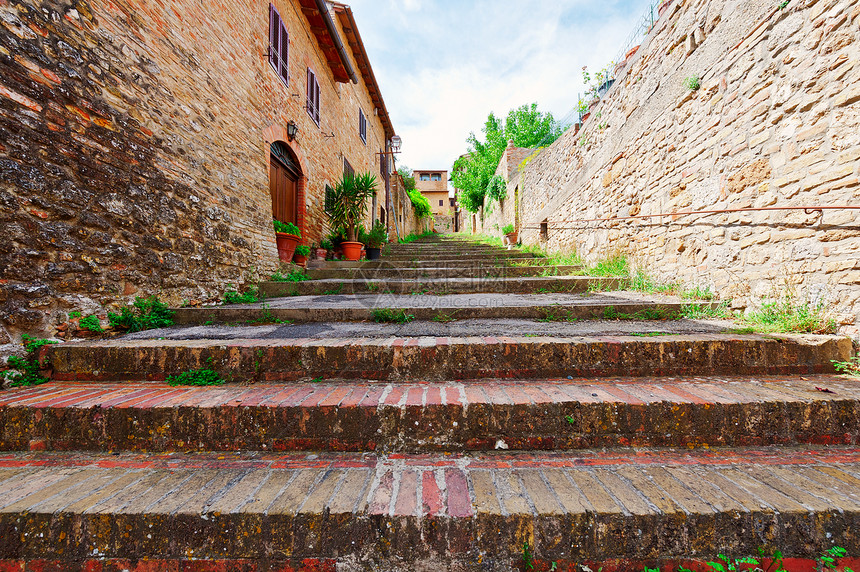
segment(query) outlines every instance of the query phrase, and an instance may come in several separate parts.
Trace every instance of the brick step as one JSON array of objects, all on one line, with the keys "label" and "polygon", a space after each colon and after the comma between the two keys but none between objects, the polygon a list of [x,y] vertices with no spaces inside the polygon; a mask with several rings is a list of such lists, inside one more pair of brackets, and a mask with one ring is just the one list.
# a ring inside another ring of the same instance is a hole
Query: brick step
[{"label": "brick step", "polygon": [[[269,299],[262,303],[198,308],[176,308],[173,320],[177,325],[206,324],[256,324],[283,321],[310,322],[358,321],[373,319],[373,311],[380,309],[401,309],[418,320],[431,321],[444,321],[474,319],[494,319],[583,320],[604,318],[613,313],[629,316],[677,316],[686,304],[676,297],[642,295],[634,292],[615,292],[589,295],[551,294],[518,295],[514,294],[468,294],[440,296],[422,296],[383,294],[371,294],[348,296],[298,296]],[[715,306],[713,302],[699,302],[703,306]]]},{"label": "brick step", "polygon": [[[424,381],[493,378],[500,377],[519,379],[578,376],[824,373],[834,372],[831,360],[848,361],[851,351],[851,340],[842,337],[806,335],[675,334],[646,337],[601,334],[564,336],[563,332],[605,331],[605,324],[546,324],[508,320],[473,321],[448,324],[414,322],[410,324],[324,323],[285,326],[229,327],[192,327],[150,331],[107,340],[66,343],[43,348],[43,356],[51,363],[53,379],[65,381],[88,381],[165,380],[165,376],[199,368],[212,368],[233,382],[316,379],[363,379],[393,381]],[[403,333],[424,331],[481,332],[486,326],[509,332],[509,336],[465,335],[459,337],[428,335],[408,337]],[[697,325],[682,321],[658,324],[621,324],[617,327],[639,328],[643,331],[685,331]],[[529,337],[512,333],[530,327],[545,329],[553,335]]]},{"label": "brick step", "polygon": [[375,456],[348,454],[228,454],[166,455],[5,454],[0,460],[0,559],[54,559],[72,563],[95,558],[120,558],[143,563],[149,559],[252,559],[259,562],[334,559],[341,569],[421,570],[470,569],[508,570],[521,567],[524,544],[535,557],[547,562],[612,559],[713,558],[718,552],[752,556],[763,543],[784,551],[787,557],[812,557],[837,544],[856,556],[860,547],[855,525],[860,514],[860,451],[854,448],[734,449],[706,451],[640,450],[587,451],[575,454],[491,454],[460,456]]},{"label": "brick step", "polygon": [[361,279],[398,280],[436,278],[496,278],[538,276],[543,274],[564,275],[583,274],[583,266],[517,266],[473,264],[468,266],[460,265],[450,267],[437,265],[431,262],[426,262],[418,267],[383,266],[372,268],[368,267],[356,268],[334,268],[330,269],[316,268],[310,268],[307,272],[308,277],[312,279]]},{"label": "brick step", "polygon": [[400,294],[421,293],[443,294],[460,293],[527,293],[556,292],[585,292],[591,289],[618,289],[622,279],[609,277],[561,276],[550,277],[508,277],[498,278],[490,277],[456,278],[386,279],[331,279],[311,280],[303,282],[260,282],[259,292],[266,297],[302,295],[344,294],[371,293],[381,291]]},{"label": "brick step", "polygon": [[860,443],[860,380],[829,376],[763,377],[708,377],[694,378],[616,378],[510,381],[488,380],[465,383],[385,384],[336,382],[208,387],[173,387],[160,383],[52,383],[0,393],[0,450],[111,451],[268,451],[313,450],[381,452],[442,452],[506,450],[567,450],[627,446],[709,447]]}]

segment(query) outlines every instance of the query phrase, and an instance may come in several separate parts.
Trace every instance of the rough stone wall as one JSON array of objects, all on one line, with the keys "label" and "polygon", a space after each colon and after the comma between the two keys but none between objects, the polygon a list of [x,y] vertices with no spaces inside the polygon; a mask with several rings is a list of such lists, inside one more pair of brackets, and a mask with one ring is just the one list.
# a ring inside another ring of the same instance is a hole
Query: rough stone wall
[{"label": "rough stone wall", "polygon": [[518,229],[519,223],[516,205],[521,176],[520,165],[537,151],[536,149],[514,147],[511,141],[502,156],[494,175],[503,177],[506,182],[507,195],[505,199],[497,201],[485,196],[482,214],[478,219],[479,232],[491,235],[501,235],[504,227],[509,223]]},{"label": "rough stone wall", "polygon": [[[575,247],[591,261],[616,249],[628,252],[636,264],[664,279],[711,287],[740,307],[758,303],[768,295],[782,295],[789,289],[833,304],[844,331],[857,337],[860,303],[860,211],[840,209],[811,214],[800,210],[764,211],[591,222],[573,220],[725,209],[790,206],[860,206],[860,7],[852,0],[793,0],[781,11],[772,0],[675,0],[578,134],[571,130],[527,165],[521,186],[523,237],[530,244],[543,242],[551,250]],[[684,86],[685,78],[700,76],[701,88],[693,92]],[[548,221],[545,241],[540,234],[540,222]]]},{"label": "rough stone wall", "polygon": [[[200,3],[189,0],[0,0],[0,228],[0,345],[23,331],[49,336],[70,310],[94,311],[104,305],[127,302],[136,295],[157,294],[174,303],[220,295],[228,283],[238,284],[271,272],[278,264],[268,183],[269,141],[284,137],[288,120],[299,124],[298,140],[292,143],[305,175],[305,242],[318,241],[326,221],[323,211],[324,187],[341,177],[345,157],[357,171],[379,172],[378,151],[384,149],[384,132],[364,84],[336,84],[296,0],[274,0],[290,33],[290,85],[285,87],[267,61],[268,1]],[[304,109],[307,67],[316,70],[321,88],[321,127],[317,127]],[[358,106],[369,120],[367,145],[358,136]]]}]

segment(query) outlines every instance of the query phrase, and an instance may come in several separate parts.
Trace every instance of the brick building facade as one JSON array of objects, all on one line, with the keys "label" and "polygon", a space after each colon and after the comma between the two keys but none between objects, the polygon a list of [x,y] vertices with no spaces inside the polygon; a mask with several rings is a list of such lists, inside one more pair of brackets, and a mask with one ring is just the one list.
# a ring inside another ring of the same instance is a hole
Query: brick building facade
[{"label": "brick building facade", "polygon": [[[273,212],[295,220],[302,229],[305,243],[318,242],[326,230],[325,193],[347,170],[376,173],[381,183],[366,222],[386,215],[387,144],[394,132],[349,6],[318,0],[259,0],[199,3],[188,0],[0,0],[0,221],[5,233],[0,245],[0,345],[22,331],[50,335],[71,309],[89,312],[145,294],[156,294],[173,303],[217,297],[228,286],[254,281],[279,265],[272,226]],[[284,180],[278,192],[289,194],[293,204],[273,204],[270,172]],[[298,129],[294,138],[287,135],[290,124]]]},{"label": "brick building facade", "polygon": [[416,182],[416,187],[429,202],[434,221],[434,227],[437,232],[455,232],[455,226],[454,222],[457,211],[455,197],[450,197],[448,187],[448,172],[444,170],[413,170],[413,176]]}]

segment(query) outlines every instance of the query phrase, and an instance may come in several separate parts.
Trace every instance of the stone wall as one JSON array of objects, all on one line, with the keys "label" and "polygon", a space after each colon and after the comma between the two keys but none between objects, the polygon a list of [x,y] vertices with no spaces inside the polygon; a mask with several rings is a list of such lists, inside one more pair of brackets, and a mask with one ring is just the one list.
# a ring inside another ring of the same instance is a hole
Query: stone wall
[{"label": "stone wall", "polygon": [[520,225],[518,211],[519,191],[521,175],[521,165],[528,159],[537,153],[536,149],[514,147],[512,140],[508,145],[500,160],[494,175],[502,177],[506,183],[507,194],[505,199],[498,201],[488,196],[485,197],[483,206],[476,221],[478,232],[490,235],[501,236],[503,228],[510,223],[516,230]]},{"label": "stone wall", "polygon": [[[711,287],[740,308],[794,290],[798,295],[823,300],[836,310],[843,331],[857,337],[860,285],[860,211],[843,209],[809,212],[794,210],[735,212],[712,215],[682,215],[593,222],[582,220],[694,211],[791,206],[860,206],[860,7],[851,0],[793,0],[780,10],[772,0],[674,0],[579,133],[570,130],[526,166],[521,184],[523,237],[528,244],[542,243],[551,250],[575,248],[592,261],[613,251],[626,251],[635,263],[663,279]],[[698,75],[701,89],[688,90],[684,80]]]},{"label": "stone wall", "polygon": [[[337,83],[298,0],[274,0],[290,34],[290,84],[285,86],[267,61],[268,1],[114,0],[0,0],[0,227],[0,345],[23,331],[50,336],[71,310],[96,311],[105,305],[129,302],[135,295],[158,294],[172,303],[216,297],[227,287],[269,274],[278,264],[268,183],[269,142],[286,138],[285,126],[292,120],[300,126],[297,140],[290,143],[303,171],[304,218],[300,221],[307,243],[318,241],[325,229],[324,187],[340,178],[346,158],[356,171],[380,172],[377,152],[385,148],[385,135],[365,84]],[[321,125],[317,126],[305,110],[306,69],[315,70],[321,87]],[[359,107],[368,119],[367,143],[358,136]]]}]

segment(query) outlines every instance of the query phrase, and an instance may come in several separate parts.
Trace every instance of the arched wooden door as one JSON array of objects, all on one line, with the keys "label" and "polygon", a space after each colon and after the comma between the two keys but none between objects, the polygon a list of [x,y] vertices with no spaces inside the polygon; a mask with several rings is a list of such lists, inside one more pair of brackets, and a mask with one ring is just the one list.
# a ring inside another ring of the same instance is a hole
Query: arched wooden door
[{"label": "arched wooden door", "polygon": [[270,191],[272,199],[273,218],[284,222],[288,222],[298,225],[298,181],[301,174],[298,164],[289,148],[281,142],[275,142],[271,144],[270,163]]}]

